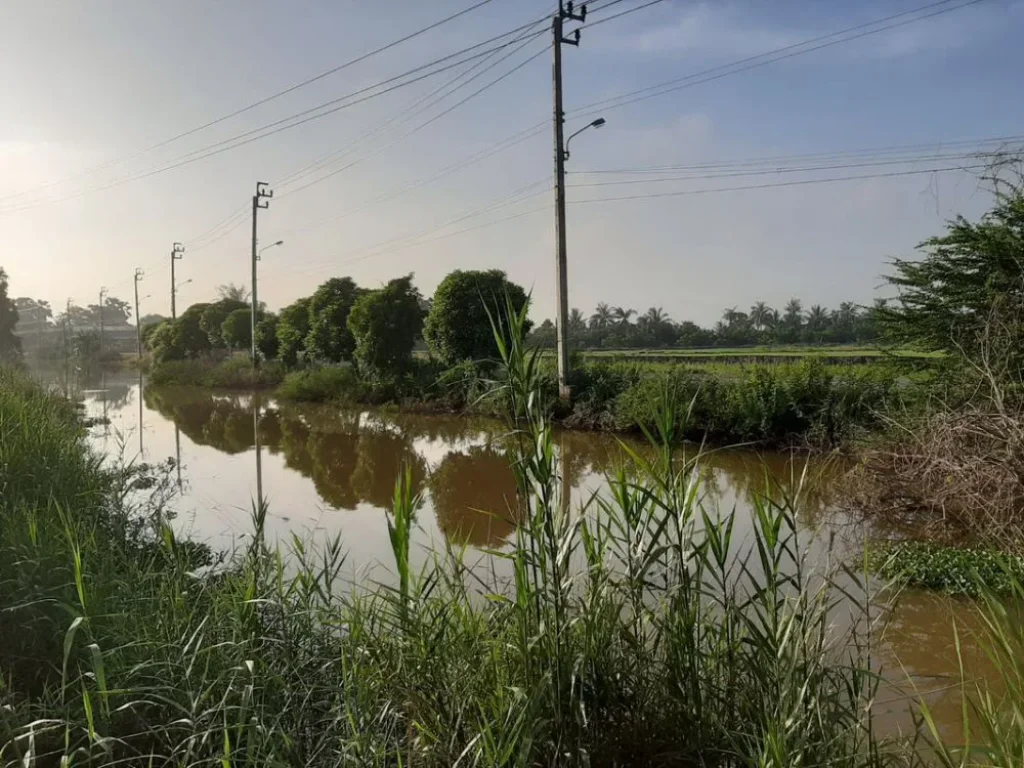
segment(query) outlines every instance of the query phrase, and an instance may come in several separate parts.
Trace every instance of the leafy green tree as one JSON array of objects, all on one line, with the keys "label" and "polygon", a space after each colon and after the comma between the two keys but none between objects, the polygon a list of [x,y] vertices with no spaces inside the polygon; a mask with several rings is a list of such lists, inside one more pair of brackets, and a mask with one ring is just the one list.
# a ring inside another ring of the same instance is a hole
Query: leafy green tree
[{"label": "leafy green tree", "polygon": [[201,326],[201,319],[210,305],[205,303],[192,305],[174,321],[170,325],[170,332],[169,343],[164,345],[160,354],[154,353],[158,360],[166,360],[199,357],[209,352],[212,348],[208,334]]},{"label": "leafy green tree", "polygon": [[[160,362],[183,359],[185,355],[179,344],[174,320],[167,320],[143,330],[143,340],[155,361]],[[149,330],[148,336],[145,334]]]},{"label": "leafy green tree", "polygon": [[224,324],[229,315],[236,311],[249,308],[248,304],[241,300],[233,298],[222,298],[217,301],[207,305],[200,319],[200,326],[209,338],[210,346],[214,348],[221,348],[227,346],[222,334]]},{"label": "leafy green tree", "polygon": [[522,287],[508,280],[505,273],[499,270],[477,271],[456,270],[445,277],[436,289],[432,307],[424,326],[424,337],[434,355],[444,363],[451,365],[466,360],[482,360],[494,355],[494,338],[488,311],[504,305],[506,293],[518,312],[526,305],[528,298]]},{"label": "leafy green tree", "polygon": [[361,369],[372,376],[383,378],[398,376],[410,367],[415,342],[422,329],[424,316],[419,292],[412,284],[412,274],[392,280],[383,288],[365,293],[356,300],[346,322],[355,342],[355,358]]},{"label": "leafy green tree", "polygon": [[231,283],[219,285],[217,288],[218,295],[220,300],[226,300],[244,303],[248,302],[250,291],[244,286]]},{"label": "leafy green tree", "polygon": [[278,356],[288,366],[295,366],[305,351],[306,343],[310,328],[310,307],[311,297],[304,297],[296,301],[281,310],[277,325]]},{"label": "leafy green tree", "polygon": [[8,277],[4,269],[0,266],[0,363],[7,363],[16,362],[21,359],[22,351],[20,339],[15,335],[14,330],[18,322],[18,311],[8,294]]},{"label": "leafy green tree", "polygon": [[894,341],[932,350],[961,351],[972,355],[981,340],[986,326],[994,321],[1005,324],[1005,318],[1024,318],[1024,190],[1016,189],[997,193],[994,207],[975,223],[961,216],[948,223],[946,234],[928,239],[919,246],[923,258],[916,261],[897,259],[892,263],[894,271],[886,280],[899,291],[895,303],[878,313],[886,334]]},{"label": "leafy green tree", "polygon": [[172,321],[168,318],[162,318],[153,322],[143,323],[141,330],[141,337],[144,348],[153,352],[154,346],[154,337],[161,328],[168,328]]},{"label": "leafy green tree", "polygon": [[362,291],[350,277],[331,279],[322,284],[310,298],[309,311],[310,325],[306,345],[306,352],[312,359],[333,362],[339,362],[352,359],[355,343],[347,324],[348,315],[356,299],[361,295]]},{"label": "leafy green tree", "polygon": [[220,333],[220,337],[227,348],[232,350],[247,349],[251,347],[252,339],[252,330],[251,326],[252,318],[251,308],[241,308],[230,312],[223,322]]},{"label": "leafy green tree", "polygon": [[608,327],[612,323],[613,315],[611,308],[607,303],[601,302],[597,306],[589,321],[590,328],[596,330],[602,330]]},{"label": "leafy green tree", "polygon": [[258,317],[256,332],[256,342],[258,351],[263,359],[271,360],[278,358],[279,346],[277,333],[278,327],[278,315],[269,312]]}]

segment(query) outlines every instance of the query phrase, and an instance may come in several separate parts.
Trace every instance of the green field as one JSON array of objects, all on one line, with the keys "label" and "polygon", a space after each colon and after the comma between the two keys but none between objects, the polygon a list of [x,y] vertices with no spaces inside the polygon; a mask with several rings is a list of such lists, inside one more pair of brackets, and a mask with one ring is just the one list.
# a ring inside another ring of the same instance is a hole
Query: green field
[{"label": "green field", "polygon": [[858,346],[803,346],[795,345],[770,347],[732,347],[689,349],[616,349],[582,350],[578,353],[586,359],[700,364],[715,363],[750,363],[779,362],[813,358],[826,363],[844,364],[879,361],[895,357],[903,359],[939,359],[942,353],[922,352],[911,350],[884,350],[876,347]]}]

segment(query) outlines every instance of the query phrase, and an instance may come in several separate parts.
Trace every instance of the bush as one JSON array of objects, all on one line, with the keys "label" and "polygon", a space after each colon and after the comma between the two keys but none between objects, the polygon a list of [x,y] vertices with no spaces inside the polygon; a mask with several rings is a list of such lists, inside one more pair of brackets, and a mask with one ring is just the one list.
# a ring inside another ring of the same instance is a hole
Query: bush
[{"label": "bush", "polygon": [[276,393],[282,399],[311,402],[347,401],[356,403],[360,398],[362,388],[354,370],[350,367],[328,366],[287,373]]},{"label": "bush", "polygon": [[279,344],[277,333],[278,325],[278,316],[273,313],[264,313],[258,320],[256,331],[257,350],[264,360],[273,360],[278,358]]},{"label": "bush", "polygon": [[501,270],[475,271],[456,270],[444,278],[436,290],[431,309],[424,325],[424,337],[434,355],[445,364],[454,365],[465,360],[481,361],[494,356],[494,337],[488,311],[493,312],[504,305],[506,294],[518,311],[527,304],[528,298],[522,287],[509,281]]},{"label": "bush", "polygon": [[282,364],[275,361],[267,361],[254,370],[249,357],[236,356],[220,362],[209,360],[195,360],[169,361],[156,364],[151,369],[148,380],[149,384],[155,386],[180,385],[232,389],[261,389],[275,386],[284,379],[285,372]]},{"label": "bush", "polygon": [[305,346],[308,358],[313,361],[338,363],[351,360],[355,343],[347,324],[348,315],[355,301],[362,293],[351,278],[333,278],[323,283],[309,299],[309,320],[310,324]]},{"label": "bush", "polygon": [[224,346],[231,350],[243,350],[251,348],[252,340],[252,313],[250,308],[239,308],[229,313],[222,323],[220,330],[220,337]]},{"label": "bush", "polygon": [[383,289],[367,292],[356,300],[346,321],[355,343],[355,357],[364,376],[375,380],[392,382],[410,368],[413,348],[422,328],[423,314],[420,294],[412,285],[412,275],[390,281]]}]

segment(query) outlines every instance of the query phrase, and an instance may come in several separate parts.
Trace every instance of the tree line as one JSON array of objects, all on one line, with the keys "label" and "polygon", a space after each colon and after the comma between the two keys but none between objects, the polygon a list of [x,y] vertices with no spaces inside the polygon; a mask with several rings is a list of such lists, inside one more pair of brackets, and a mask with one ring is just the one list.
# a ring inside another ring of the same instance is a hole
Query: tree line
[{"label": "tree line", "polygon": [[[300,298],[276,313],[258,310],[256,328],[256,347],[261,359],[278,360],[289,368],[315,364],[354,363],[367,378],[388,381],[407,373],[414,363],[413,351],[420,340],[426,343],[434,359],[446,366],[492,356],[494,340],[486,307],[508,296],[520,310],[529,299],[523,288],[508,280],[501,270],[473,271],[456,270],[443,279],[431,299],[425,299],[414,285],[412,273],[395,279],[376,289],[360,288],[350,276],[327,279],[311,295]],[[251,306],[224,290],[218,301],[191,305],[175,320],[165,320],[142,328],[144,344],[156,363],[206,357],[252,347]]]},{"label": "tree line", "polygon": [[[572,346],[584,348],[641,348],[737,346],[790,344],[840,344],[877,342],[881,334],[880,314],[887,304],[879,299],[872,307],[862,307],[852,302],[843,302],[838,309],[830,310],[816,304],[805,310],[802,301],[793,298],[780,311],[759,300],[746,313],[735,307],[725,309],[720,320],[709,329],[690,321],[674,322],[661,307],[652,307],[642,314],[630,308],[600,303],[589,317],[577,307],[571,310],[568,324]],[[555,324],[546,319],[532,334],[532,342],[543,346],[554,346],[556,337]]]}]

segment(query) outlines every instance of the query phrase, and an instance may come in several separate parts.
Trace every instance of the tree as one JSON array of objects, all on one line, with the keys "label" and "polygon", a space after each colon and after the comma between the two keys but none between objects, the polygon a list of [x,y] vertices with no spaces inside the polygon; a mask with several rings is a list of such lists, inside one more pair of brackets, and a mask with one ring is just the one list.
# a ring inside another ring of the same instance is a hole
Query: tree
[{"label": "tree", "polygon": [[573,308],[570,312],[568,324],[571,333],[573,337],[578,337],[584,334],[587,330],[587,323],[582,311],[577,308]]},{"label": "tree", "polygon": [[286,366],[295,366],[298,362],[300,355],[304,354],[310,326],[310,296],[299,299],[281,310],[277,325],[278,354]]},{"label": "tree", "polygon": [[306,352],[312,359],[333,362],[351,360],[355,346],[355,342],[347,325],[348,315],[355,301],[362,292],[350,277],[331,279],[322,284],[310,298],[309,311],[310,326],[306,342]]},{"label": "tree", "polygon": [[621,327],[629,326],[631,317],[636,314],[636,310],[620,307],[615,307],[612,311],[612,316],[616,324]]},{"label": "tree", "polygon": [[183,357],[196,358],[208,353],[212,347],[208,334],[201,326],[201,317],[211,305],[206,303],[193,304],[171,324],[172,332],[172,343],[169,349]]},{"label": "tree", "polygon": [[221,348],[227,346],[222,335],[222,330],[225,322],[229,315],[238,310],[249,309],[249,305],[244,301],[228,298],[222,298],[216,302],[207,305],[200,319],[200,326],[207,335],[211,348]]},{"label": "tree", "polygon": [[153,325],[167,320],[168,318],[162,315],[154,313],[150,313],[142,316],[142,318],[138,321],[144,331],[147,326]]},{"label": "tree", "polygon": [[602,330],[606,329],[611,323],[613,316],[611,308],[607,303],[602,302],[597,305],[594,312],[590,318],[590,329]]},{"label": "tree", "polygon": [[143,329],[143,340],[156,362],[184,359],[185,354],[180,344],[176,331],[176,321],[168,320],[154,326],[149,326],[150,332],[146,335],[147,329]]},{"label": "tree", "polygon": [[252,339],[252,314],[250,308],[239,308],[229,313],[223,322],[220,332],[220,337],[227,348],[232,350],[247,349],[251,347]]},{"label": "tree", "polygon": [[21,359],[22,352],[20,339],[15,335],[14,330],[18,322],[18,311],[13,302],[8,295],[8,277],[4,269],[0,266],[0,363],[9,363],[16,362]]},{"label": "tree", "polygon": [[48,301],[25,297],[14,298],[14,305],[19,315],[19,321],[29,327],[25,330],[41,331],[54,315]]},{"label": "tree", "polygon": [[760,331],[767,328],[772,311],[765,301],[757,301],[751,308],[749,316],[751,322],[756,331]]},{"label": "tree", "polygon": [[153,352],[155,344],[154,339],[161,328],[170,326],[171,320],[167,318],[163,318],[155,322],[144,322],[140,330],[142,342],[145,349]]},{"label": "tree", "polygon": [[412,284],[413,274],[389,281],[383,288],[366,292],[355,301],[348,316],[347,324],[355,342],[355,358],[361,370],[372,377],[383,379],[399,376],[409,368],[416,339],[421,332],[424,316],[419,292]]},{"label": "tree", "polygon": [[233,283],[218,285],[217,290],[219,299],[236,302],[245,303],[249,300],[250,294],[249,289],[241,285],[237,285]]},{"label": "tree", "polygon": [[822,341],[825,334],[828,330],[830,319],[828,311],[822,305],[813,305],[808,312],[806,320],[806,332],[810,341]]},{"label": "tree", "polygon": [[278,358],[279,346],[277,333],[278,325],[278,315],[269,312],[257,317],[256,340],[257,349],[262,358],[269,360]]},{"label": "tree", "polygon": [[925,349],[974,354],[984,336],[984,331],[994,317],[1019,318],[1024,304],[1024,189],[997,190],[995,206],[975,223],[961,216],[948,223],[946,234],[928,239],[918,246],[923,258],[916,261],[897,259],[893,261],[893,273],[885,279],[900,291],[894,303],[877,314],[887,336],[896,342],[912,344]]},{"label": "tree", "polygon": [[127,324],[132,314],[132,309],[129,302],[111,296],[105,298],[102,308],[97,310],[97,322],[101,312],[102,314],[103,324],[107,326],[119,325],[123,325]]},{"label": "tree", "polygon": [[435,292],[432,309],[427,317],[424,329],[424,337],[434,355],[444,363],[451,365],[466,360],[483,360],[494,355],[494,339],[488,310],[492,313],[499,307],[504,307],[506,294],[517,311],[521,311],[528,301],[527,294],[522,287],[508,280],[505,273],[499,270],[477,271],[456,270],[445,277]]}]

